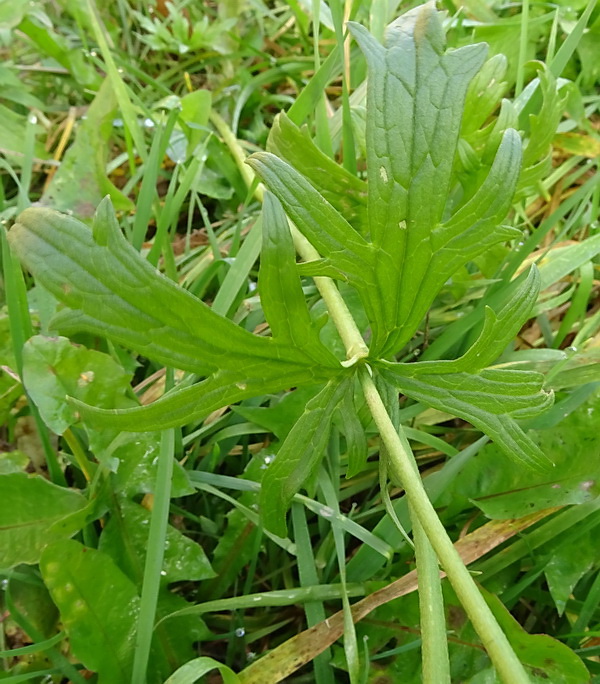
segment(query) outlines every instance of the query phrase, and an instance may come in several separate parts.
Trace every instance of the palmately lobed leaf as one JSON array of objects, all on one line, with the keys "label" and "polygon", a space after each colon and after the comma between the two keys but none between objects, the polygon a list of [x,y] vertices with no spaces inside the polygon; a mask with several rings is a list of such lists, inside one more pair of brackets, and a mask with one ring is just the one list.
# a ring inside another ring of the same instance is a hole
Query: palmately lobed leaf
[{"label": "palmately lobed leaf", "polygon": [[445,281],[457,270],[492,245],[520,235],[515,229],[497,226],[509,210],[520,167],[520,140],[515,131],[507,131],[488,175],[476,192],[449,220],[445,218],[451,192],[456,181],[453,169],[467,88],[484,61],[487,48],[483,43],[444,52],[445,38],[433,2],[406,13],[388,27],[385,46],[381,45],[360,25],[350,23],[351,30],[365,55],[369,68],[367,136],[367,159],[369,202],[369,224],[371,239],[383,258],[376,258],[377,283],[387,302],[385,320],[376,322],[372,352],[383,357],[395,353],[410,340]]},{"label": "palmately lobed leaf", "polygon": [[[243,372],[221,371],[190,387],[176,388],[151,404],[129,409],[103,409],[85,404],[72,398],[68,399],[83,420],[98,428],[104,427],[132,431],[157,430],[180,426],[195,421],[199,421],[215,410],[248,398],[278,392],[302,385],[329,381],[336,376],[317,367],[311,370],[302,369],[293,374],[281,375],[267,363],[252,376]],[[340,381],[345,370],[340,366],[337,377]]]},{"label": "palmately lobed leaf", "polygon": [[496,311],[486,306],[483,329],[478,337],[464,355],[457,359],[449,360],[423,361],[411,364],[400,364],[405,368],[408,375],[416,375],[436,373],[440,374],[478,371],[485,368],[495,361],[505,350],[507,346],[515,337],[531,313],[540,291],[541,277],[537,268],[534,264],[525,278],[517,287],[508,301]]},{"label": "palmately lobed leaf", "polygon": [[[291,139],[299,146],[299,130],[291,130],[283,117],[271,148],[285,159],[264,152],[251,156],[249,163],[272,193],[276,195],[292,220],[323,257],[323,262],[315,262],[307,273],[333,276],[350,282],[358,291],[370,321],[372,338],[370,348],[373,357],[388,357],[398,352],[414,335],[442,286],[456,271],[495,244],[520,237],[520,230],[501,224],[510,209],[521,166],[521,140],[515,130],[509,129],[494,137],[496,149],[489,163],[483,162],[476,187],[461,188],[455,164],[467,89],[485,60],[486,44],[471,45],[455,50],[445,50],[445,36],[433,3],[428,3],[404,14],[389,26],[383,46],[364,27],[349,21],[349,27],[365,56],[368,68],[366,144],[367,148],[367,228],[364,239],[342,215],[343,205],[333,200],[329,181],[326,198],[318,189],[316,173],[305,164],[294,170],[287,161],[298,161],[298,152],[290,154]],[[347,181],[339,181],[339,193],[343,194]]]},{"label": "palmately lobed leaf", "polygon": [[[206,380],[191,387],[174,390],[149,406],[126,409],[97,408],[71,398],[70,403],[80,417],[94,425],[133,431],[155,430],[180,425],[203,417],[214,410],[249,397],[285,390],[298,385],[325,382],[343,370],[336,358],[320,343],[317,333],[302,329],[302,319],[293,323],[294,335],[280,335],[277,339],[254,335],[213,311],[204,303],[156,271],[123,237],[109,203],[103,202],[98,208],[92,231],[80,221],[47,209],[29,209],[21,214],[9,234],[11,245],[25,267],[31,271],[37,280],[69,308],[59,312],[51,322],[52,327],[66,333],[84,331],[103,336],[167,365],[208,376]],[[288,275],[299,279],[293,267]]]},{"label": "palmately lobed leaf", "polygon": [[259,281],[259,290],[262,308],[275,339],[303,351],[314,359],[316,363],[322,362],[327,365],[335,365],[336,359],[320,340],[318,331],[311,318],[296,267],[296,255],[287,217],[280,203],[271,193],[267,192],[264,199],[262,218],[263,235]]}]

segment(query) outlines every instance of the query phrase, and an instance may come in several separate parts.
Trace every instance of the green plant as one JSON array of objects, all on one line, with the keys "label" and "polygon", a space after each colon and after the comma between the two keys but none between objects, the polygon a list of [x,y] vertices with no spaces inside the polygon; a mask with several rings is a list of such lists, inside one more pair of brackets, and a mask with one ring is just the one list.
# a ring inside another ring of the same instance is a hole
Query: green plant
[{"label": "green plant", "polygon": [[[435,10],[425,5],[392,25],[384,48],[357,24],[351,26],[370,68],[366,134],[368,183],[332,163],[282,114],[269,141],[276,154],[258,152],[248,163],[267,185],[262,216],[263,239],[259,285],[261,303],[272,337],[254,335],[226,319],[159,274],[125,239],[107,200],[98,208],[91,233],[81,222],[41,208],[26,210],[11,230],[10,241],[19,258],[41,284],[67,307],[54,316],[51,329],[72,335],[82,332],[108,338],[163,364],[201,377],[202,381],[177,387],[150,406],[132,408],[124,381],[110,397],[88,373],[91,362],[101,376],[101,360],[81,359],[80,382],[64,388],[72,398],[66,404],[40,385],[40,376],[70,354],[68,343],[34,338],[27,345],[23,380],[49,426],[63,435],[81,418],[102,467],[87,474],[93,486],[100,488],[102,468],[110,468],[101,432],[164,430],[158,450],[159,472],[150,539],[165,537],[174,446],[172,429],[239,400],[295,387],[308,391],[306,411],[294,425],[262,479],[260,497],[262,522],[269,534],[286,538],[285,512],[301,487],[313,488],[320,459],[339,412],[341,429],[352,447],[349,472],[359,473],[366,459],[364,429],[358,417],[364,400],[382,437],[384,465],[393,480],[405,488],[411,509],[423,603],[424,679],[433,682],[448,681],[442,601],[437,556],[505,682],[529,681],[525,672],[450,541],[426,495],[397,415],[397,391],[419,402],[467,420],[490,436],[519,466],[550,467],[541,449],[527,436],[516,420],[534,417],[552,404],[552,394],[542,390],[543,376],[539,372],[489,367],[504,351],[533,310],[541,283],[535,266],[494,290],[472,318],[472,327],[481,326],[478,335],[464,340],[456,358],[397,363],[395,356],[408,357],[410,343],[443,285],[460,269],[482,257],[492,246],[520,237],[520,230],[502,225],[520,181],[534,182],[550,146],[545,134],[533,121],[527,138],[526,167],[521,173],[521,141],[508,114],[483,132],[484,150],[471,168],[456,161],[467,87],[485,61],[485,47],[479,44],[444,53],[444,39]],[[160,598],[161,553],[150,544],[140,610],[134,582],[122,576],[117,587],[123,603],[133,608],[118,637],[126,641],[138,626],[136,657],[121,652],[106,667],[104,677],[128,677],[142,683],[150,656],[152,618]],[[52,564],[65,553],[73,565],[97,560],[109,576],[116,573],[107,559],[84,560],[77,543],[62,540],[42,551],[42,575],[61,609],[68,601]],[[324,344],[301,288],[301,276],[314,278],[345,347],[345,359]],[[353,316],[334,278],[358,292],[361,301]],[[542,88],[553,113],[561,108],[550,76]],[[58,536],[67,536],[99,512],[88,511]],[[345,628],[349,664],[355,667],[350,620]],[[78,615],[65,609],[65,622],[72,630]],[[298,173],[293,157],[314,160]],[[366,332],[357,326],[361,306],[368,321]],[[82,472],[93,468],[82,457]],[[79,499],[71,505],[77,510],[85,508]],[[305,261],[296,266],[295,249]],[[288,216],[300,232],[290,230]],[[86,644],[73,640],[82,653]]]},{"label": "green plant", "polygon": [[134,12],[134,16],[145,32],[140,39],[154,50],[184,54],[192,50],[212,47],[217,43],[220,36],[234,27],[238,19],[236,18],[210,23],[208,16],[203,16],[199,21],[191,23],[182,8],[178,7],[176,3],[167,2],[166,6],[168,14],[167,18],[161,17],[150,18],[139,12]]}]

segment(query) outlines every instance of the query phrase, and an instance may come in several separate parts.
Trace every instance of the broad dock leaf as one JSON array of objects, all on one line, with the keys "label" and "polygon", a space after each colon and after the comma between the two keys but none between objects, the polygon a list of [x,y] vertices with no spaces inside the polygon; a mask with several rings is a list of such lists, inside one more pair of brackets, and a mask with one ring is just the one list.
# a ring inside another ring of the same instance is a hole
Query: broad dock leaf
[{"label": "broad dock leaf", "polygon": [[0,475],[0,490],[3,494],[0,498],[0,566],[7,569],[21,563],[30,564],[37,563],[44,548],[47,544],[73,535],[76,530],[63,528],[59,522],[77,511],[82,511],[87,502],[86,498],[77,491],[58,486],[39,476],[29,476],[23,472]]},{"label": "broad dock leaf", "polygon": [[37,335],[29,339],[23,347],[23,381],[30,397],[35,401],[46,424],[55,434],[63,434],[66,429],[78,420],[73,408],[65,400],[66,395],[73,396],[84,402],[105,407],[126,406],[133,402],[128,396],[131,377],[111,356],[79,345],[72,344],[66,337],[45,337]]},{"label": "broad dock leaf", "polygon": [[105,553],[82,545],[72,540],[53,543],[46,548],[40,563],[42,577],[60,611],[62,622],[68,635],[73,653],[89,669],[98,673],[99,684],[109,684],[131,681],[134,642],[139,606],[139,598],[135,585]]}]

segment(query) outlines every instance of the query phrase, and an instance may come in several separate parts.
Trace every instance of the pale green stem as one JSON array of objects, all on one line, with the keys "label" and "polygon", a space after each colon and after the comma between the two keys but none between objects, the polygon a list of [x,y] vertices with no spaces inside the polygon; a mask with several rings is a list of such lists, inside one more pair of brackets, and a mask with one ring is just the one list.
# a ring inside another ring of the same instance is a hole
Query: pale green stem
[{"label": "pale green stem", "polygon": [[501,629],[450,539],[426,493],[421,478],[415,470],[412,459],[406,451],[398,434],[389,416],[379,393],[367,369],[363,368],[359,373],[365,397],[381,436],[389,454],[389,468],[403,484],[406,494],[413,510],[420,521],[461,603],[465,609],[502,680],[508,684],[531,684],[528,676]]},{"label": "pale green stem", "polygon": [[[420,626],[422,642],[422,680],[424,684],[450,684],[451,679],[444,606],[438,557],[426,534],[416,510],[409,499],[409,510],[412,523],[418,583],[420,618]],[[417,478],[421,481],[420,474],[409,444],[401,425],[393,425],[406,458]],[[401,487],[405,487],[395,464],[395,455],[390,452],[386,443],[382,443],[381,457],[385,458],[386,466],[389,471],[391,481]]]},{"label": "pale green stem", "polygon": [[[422,613],[422,624],[423,680],[425,684],[445,684],[449,679],[449,667],[448,660],[445,617],[437,557],[421,527],[418,516],[411,510],[411,516],[415,538],[415,542],[420,541],[416,550],[417,569],[423,594],[421,609]],[[346,349],[347,359],[344,365],[351,366],[359,360],[368,357],[369,350],[349,310],[334,281],[326,277],[314,277],[315,283]],[[255,183],[254,173],[245,163],[246,156],[239,142],[226,123],[219,115],[213,112],[211,116],[211,121],[230,150],[248,187]],[[320,258],[320,254],[290,221],[290,227],[297,253],[306,261],[312,261]],[[264,190],[262,185],[258,185],[254,195],[259,201],[263,200]],[[413,459],[415,471],[419,475]]]},{"label": "pale green stem", "polygon": [[[366,358],[369,352],[368,348],[351,314],[334,281],[326,277],[315,277],[314,281],[327,307],[329,313],[344,344],[348,360],[343,365],[352,365],[361,358]],[[321,258],[319,254],[311,244],[295,227],[291,225],[294,244],[297,252],[306,262]]]},{"label": "pale green stem", "polygon": [[422,683],[427,684],[450,684],[451,679],[446,628],[446,623],[439,565],[437,556],[415,511],[411,504],[409,508],[412,522],[418,584],[421,639],[422,637]]},{"label": "pale green stem", "polygon": [[[208,116],[231,153],[248,188],[251,188],[255,180],[255,174],[245,162],[247,156],[239,141],[230,128],[220,115],[212,109]],[[254,191],[254,195],[258,201],[262,202],[264,195],[264,187],[259,183]]]}]

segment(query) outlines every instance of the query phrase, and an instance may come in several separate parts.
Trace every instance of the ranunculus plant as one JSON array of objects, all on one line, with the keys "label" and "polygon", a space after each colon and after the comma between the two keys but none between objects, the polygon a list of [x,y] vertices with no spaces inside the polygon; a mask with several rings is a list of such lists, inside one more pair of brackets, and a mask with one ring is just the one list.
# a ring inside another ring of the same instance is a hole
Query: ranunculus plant
[{"label": "ranunculus plant", "polygon": [[[132,247],[121,232],[108,200],[99,207],[92,229],[75,219],[44,208],[26,209],[10,232],[10,243],[23,264],[65,307],[55,315],[51,327],[65,335],[82,332],[103,336],[167,366],[197,375],[198,382],[173,389],[149,406],[107,409],[68,399],[74,418],[97,428],[128,431],[165,430],[203,418],[215,410],[247,398],[303,387],[316,389],[264,475],[260,492],[260,516],[265,529],[281,538],[287,535],[286,513],[294,496],[316,473],[338,411],[348,436],[363,430],[352,400],[362,396],[378,429],[388,473],[406,492],[412,516],[421,599],[425,682],[449,682],[444,616],[438,562],[446,573],[502,679],[508,684],[528,683],[527,674],[451,542],[425,492],[407,440],[397,420],[398,393],[465,420],[490,437],[520,467],[543,469],[552,465],[521,427],[518,420],[537,415],[554,401],[539,373],[492,366],[529,317],[540,287],[535,266],[519,274],[482,312],[480,329],[469,348],[457,358],[404,362],[395,360],[417,332],[442,287],[459,270],[497,244],[520,238],[520,230],[503,224],[522,176],[523,156],[520,134],[500,119],[486,130],[486,152],[474,177],[460,172],[457,155],[467,89],[486,61],[485,43],[447,51],[438,13],[428,4],[408,13],[389,26],[384,46],[357,23],[349,27],[368,64],[366,136],[366,180],[361,180],[326,158],[283,113],[275,124],[268,152],[255,153],[247,162],[265,185],[259,294],[271,335],[258,336],[235,324],[162,275]],[[325,345],[302,289],[302,278],[314,278],[347,351],[342,361]],[[358,327],[335,281],[342,281],[355,289],[369,324],[364,330]],[[360,457],[350,465],[353,472],[361,471]],[[530,180],[535,159],[526,160]]]}]

